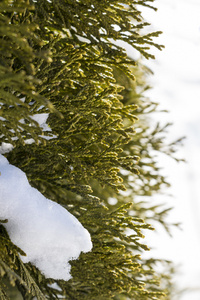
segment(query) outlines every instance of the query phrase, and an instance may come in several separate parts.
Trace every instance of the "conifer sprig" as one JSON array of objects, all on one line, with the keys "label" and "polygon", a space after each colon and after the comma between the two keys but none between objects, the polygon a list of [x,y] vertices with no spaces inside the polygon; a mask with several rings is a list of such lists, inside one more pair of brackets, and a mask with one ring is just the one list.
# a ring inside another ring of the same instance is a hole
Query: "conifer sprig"
[{"label": "conifer sprig", "polygon": [[[69,299],[117,299],[160,299],[167,289],[158,286],[161,280],[154,269],[154,260],[145,261],[140,255],[149,248],[141,242],[146,230],[152,230],[144,202],[134,201],[137,195],[149,196],[161,190],[163,185],[167,184],[157,165],[152,149],[170,154],[174,151],[174,143],[165,148],[164,138],[159,136],[163,129],[158,128],[149,130],[149,125],[146,116],[158,106],[145,98],[142,94],[146,87],[145,80],[146,74],[140,64],[128,58],[125,50],[116,43],[122,41],[128,43],[146,58],[153,58],[149,50],[152,46],[162,49],[160,45],[154,43],[154,39],[160,32],[140,34],[148,24],[142,20],[141,12],[137,8],[141,5],[151,7],[152,0],[147,1],[113,0],[61,0],[41,1],[4,0],[0,6],[0,142],[13,144],[14,149],[9,153],[5,154],[11,163],[20,168],[26,173],[30,183],[48,198],[61,204],[77,217],[92,236],[93,251],[86,254],[82,253],[79,260],[71,262],[72,268],[72,279],[66,282],[45,278],[43,274],[31,264],[23,264],[18,255],[24,253],[11,242],[3,226],[2,221],[0,236],[2,242],[0,248],[0,271],[2,282],[0,293],[2,299],[7,299],[5,285],[14,284],[24,299],[58,299],[59,295]],[[33,118],[34,114],[49,113],[47,123],[51,132],[45,132]],[[151,205],[152,218],[165,225],[164,217],[165,211],[156,219],[157,209]],[[31,137],[33,144],[26,143]],[[116,200],[115,205],[111,204],[112,199]],[[129,193],[124,197],[124,189]],[[139,116],[143,121],[138,121]]]}]

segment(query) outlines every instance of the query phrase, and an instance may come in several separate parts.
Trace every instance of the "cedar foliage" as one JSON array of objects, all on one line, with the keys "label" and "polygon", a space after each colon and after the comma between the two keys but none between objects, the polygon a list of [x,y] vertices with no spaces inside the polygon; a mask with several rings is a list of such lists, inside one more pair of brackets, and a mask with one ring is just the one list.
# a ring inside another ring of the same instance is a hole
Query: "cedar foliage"
[{"label": "cedar foliage", "polygon": [[[154,259],[144,260],[141,253],[149,248],[141,242],[145,229],[152,229],[151,220],[158,220],[169,232],[169,227],[165,220],[166,210],[148,201],[137,201],[136,196],[150,196],[160,191],[164,185],[168,185],[158,166],[153,150],[173,155],[176,143],[167,146],[164,142],[164,128],[152,128],[146,117],[157,108],[157,104],[144,97],[143,92],[147,87],[145,82],[148,71],[140,63],[128,58],[124,49],[116,45],[115,41],[123,41],[129,44],[146,58],[153,58],[149,51],[151,46],[161,49],[153,40],[160,32],[141,34],[142,30],[148,25],[142,18],[139,7],[146,6],[154,9],[151,5],[153,0],[134,1],[128,0],[49,0],[24,0],[2,0],[0,4],[0,144],[9,143],[13,145],[13,151],[4,154],[10,163],[25,171],[31,185],[36,188],[48,198],[57,202],[77,217],[92,236],[93,248],[92,252],[80,255],[79,259],[71,262],[73,278],[67,282],[45,278],[35,266],[21,262],[19,254],[23,255],[23,251],[13,244],[3,226],[5,220],[1,220],[0,233],[0,295],[1,299],[17,299],[19,294],[25,299],[57,299],[62,295],[66,299],[144,299],[168,299],[169,295],[170,275],[159,274],[154,266],[159,262]],[[49,113],[47,122],[51,131],[45,131],[31,116],[42,113]],[[115,206],[110,204],[111,197],[117,199]],[[57,283],[59,290],[52,284]],[[129,193],[124,196],[125,189]]]}]

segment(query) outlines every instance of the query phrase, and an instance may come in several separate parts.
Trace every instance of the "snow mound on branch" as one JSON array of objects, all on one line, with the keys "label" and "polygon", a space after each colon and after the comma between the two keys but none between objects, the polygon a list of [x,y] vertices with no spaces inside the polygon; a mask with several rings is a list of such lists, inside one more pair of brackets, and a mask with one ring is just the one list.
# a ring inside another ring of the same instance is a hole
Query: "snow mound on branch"
[{"label": "snow mound on branch", "polygon": [[8,223],[4,224],[13,243],[22,249],[27,254],[21,258],[24,263],[30,262],[39,268],[44,275],[49,278],[68,280],[71,278],[70,271],[71,267],[68,261],[78,258],[81,252],[89,252],[92,248],[92,244],[90,236],[88,232],[75,217],[60,205],[46,198],[36,189],[31,187],[24,172],[18,168],[10,164],[4,156],[0,154],[0,219],[8,219]]}]

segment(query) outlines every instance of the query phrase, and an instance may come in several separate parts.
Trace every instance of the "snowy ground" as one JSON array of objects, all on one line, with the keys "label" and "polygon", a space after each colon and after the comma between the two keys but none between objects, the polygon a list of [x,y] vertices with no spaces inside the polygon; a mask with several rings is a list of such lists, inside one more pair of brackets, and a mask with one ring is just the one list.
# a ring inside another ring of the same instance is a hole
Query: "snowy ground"
[{"label": "snowy ground", "polygon": [[163,199],[172,204],[175,208],[171,215],[171,219],[182,222],[183,231],[174,230],[172,239],[165,235],[162,229],[158,235],[153,234],[149,237],[152,245],[158,245],[156,255],[173,260],[180,267],[176,279],[180,289],[190,288],[184,293],[176,297],[177,300],[200,300],[200,191],[199,187],[200,179],[200,104],[200,0],[160,0],[154,2],[159,11],[155,12],[148,9],[143,10],[144,16],[152,25],[151,30],[162,30],[163,34],[159,39],[160,43],[165,44],[165,49],[161,52],[155,50],[156,60],[146,63],[155,73],[151,80],[153,89],[147,93],[151,99],[161,103],[161,107],[170,110],[170,114],[162,117],[168,122],[173,122],[174,124],[169,136],[172,140],[181,136],[187,136],[184,148],[178,153],[187,160],[187,164],[178,164],[168,159],[163,158],[162,163],[172,185],[170,192],[174,195],[174,199],[166,198]]}]

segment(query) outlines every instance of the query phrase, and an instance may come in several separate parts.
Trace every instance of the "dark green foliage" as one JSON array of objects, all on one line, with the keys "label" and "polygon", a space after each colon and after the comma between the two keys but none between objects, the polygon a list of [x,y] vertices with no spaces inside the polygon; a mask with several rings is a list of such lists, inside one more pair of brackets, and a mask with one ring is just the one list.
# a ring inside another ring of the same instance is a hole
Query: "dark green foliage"
[{"label": "dark green foliage", "polygon": [[[23,145],[25,138],[33,137],[37,143],[41,139],[39,136],[42,132],[37,123],[31,117],[35,112],[38,106],[44,105],[46,110],[52,109],[52,105],[36,91],[36,86],[41,83],[38,78],[34,76],[35,72],[34,61],[39,58],[48,61],[52,59],[49,56],[49,52],[42,53],[42,51],[35,50],[31,45],[30,41],[33,40],[35,44],[41,46],[44,42],[35,35],[34,32],[38,25],[30,23],[30,11],[34,9],[34,7],[23,1],[4,1],[0,3],[0,90],[0,97],[1,107],[0,116],[4,118],[0,120],[0,129],[3,136],[1,140],[5,142],[9,142],[15,145],[14,138],[16,135]],[[24,118],[24,123],[19,121]]]},{"label": "dark green foliage", "polygon": [[[33,265],[21,263],[19,253],[24,254],[10,241],[2,223],[1,227],[0,268],[2,283],[0,292],[1,299],[7,299],[6,286],[15,285],[24,299],[58,299],[58,295],[64,295],[65,299],[162,299],[162,295],[169,293],[160,274],[154,270],[155,260],[144,260],[141,255],[148,247],[141,242],[145,229],[154,229],[147,223],[153,219],[161,223],[168,229],[164,219],[165,210],[157,211],[161,207],[137,201],[136,196],[150,196],[161,190],[163,186],[168,184],[159,169],[153,151],[163,152],[172,155],[176,143],[166,146],[164,142],[163,129],[158,126],[152,129],[147,117],[158,106],[141,95],[146,88],[145,79],[147,72],[141,65],[128,58],[123,48],[114,44],[116,40],[125,41],[147,58],[153,58],[149,51],[149,46],[162,47],[153,42],[153,37],[157,36],[159,32],[141,35],[141,30],[148,24],[144,22],[138,9],[139,5],[148,6],[151,1],[85,0],[34,1],[4,0],[0,5],[0,143],[11,143],[15,148],[9,153],[5,154],[11,163],[20,168],[26,173],[30,183],[47,197],[61,204],[74,214],[89,231],[92,237],[93,249],[91,253],[81,254],[79,260],[71,261],[73,278],[67,282],[56,281],[61,291],[52,287],[55,280],[45,278]],[[30,117],[44,112],[49,113],[48,124],[52,131],[45,131]],[[110,196],[118,200],[115,205],[110,205]],[[123,190],[128,190],[128,194],[124,197]],[[151,217],[146,213],[150,211]]]}]

